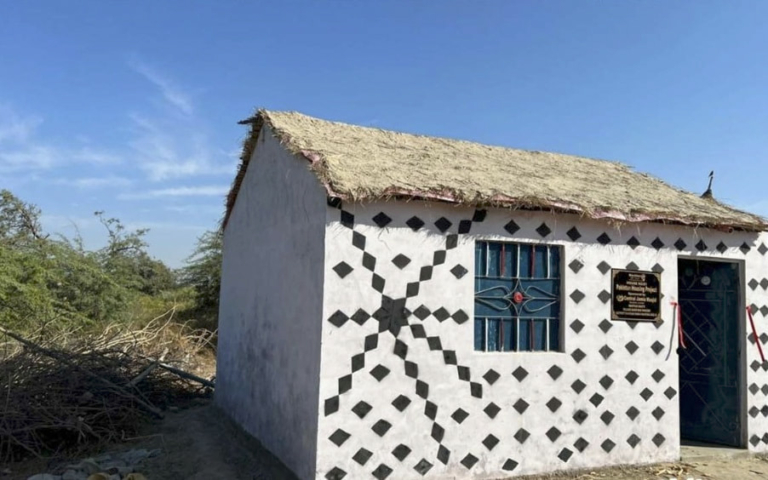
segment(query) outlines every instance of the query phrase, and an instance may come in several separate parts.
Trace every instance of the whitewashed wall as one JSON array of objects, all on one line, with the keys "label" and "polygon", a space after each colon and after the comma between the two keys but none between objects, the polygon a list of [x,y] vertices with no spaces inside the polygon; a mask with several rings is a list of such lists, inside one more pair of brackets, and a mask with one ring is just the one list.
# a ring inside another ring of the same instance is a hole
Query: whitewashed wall
[{"label": "whitewashed wall", "polygon": [[216,403],[302,478],[314,478],[317,435],[317,400],[318,396],[326,205],[325,195],[305,160],[295,158],[282,149],[265,126],[239,192],[238,198],[225,231],[219,326]]},{"label": "whitewashed wall", "polygon": [[[746,262],[747,302],[756,305],[758,332],[768,332],[768,280],[767,249],[755,235],[647,224],[616,229],[606,222],[585,220],[575,216],[492,210],[483,218],[473,210],[436,204],[391,202],[328,208],[319,411],[317,478],[494,478],[566,469],[675,460],[680,455],[677,339],[670,302],[676,297],[678,255],[727,258]],[[543,242],[564,246],[564,353],[485,353],[473,351],[474,244],[475,238]],[[599,298],[610,292],[610,274],[597,268],[603,261],[612,267],[662,271],[663,324],[611,322],[609,302]],[[745,386],[749,449],[768,452],[768,365],[760,365],[755,345],[747,341],[742,360],[748,378]],[[392,300],[405,299],[411,284],[405,306],[412,313],[423,305],[431,314],[422,320],[414,313],[393,327],[386,324]],[[443,234],[434,224],[443,216],[452,226]],[[432,265],[432,278],[420,281],[420,270]],[[401,269],[392,262],[399,254],[411,261]],[[503,228],[512,220],[520,227],[513,236]],[[460,278],[451,271],[459,264],[468,273]],[[657,237],[664,247],[652,246]],[[686,246],[674,247],[680,238]]]}]

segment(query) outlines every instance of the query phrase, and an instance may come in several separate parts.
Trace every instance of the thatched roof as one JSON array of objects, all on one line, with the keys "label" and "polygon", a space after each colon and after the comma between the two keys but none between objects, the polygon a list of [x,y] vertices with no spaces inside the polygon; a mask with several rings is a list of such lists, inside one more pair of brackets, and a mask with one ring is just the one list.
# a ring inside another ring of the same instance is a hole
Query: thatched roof
[{"label": "thatched roof", "polygon": [[309,166],[324,186],[329,196],[351,201],[367,201],[383,199],[421,199],[479,206],[493,206],[575,213],[592,218],[606,218],[624,222],[660,222],[725,229],[765,230],[767,225],[762,218],[673,187],[651,176],[636,172],[623,164],[568,155],[491,146],[465,141],[409,134],[318,119],[298,113],[261,110],[252,118],[243,122],[251,125],[251,132],[245,142],[239,171],[227,201],[226,223],[258,137],[265,122],[288,151],[309,161]]}]

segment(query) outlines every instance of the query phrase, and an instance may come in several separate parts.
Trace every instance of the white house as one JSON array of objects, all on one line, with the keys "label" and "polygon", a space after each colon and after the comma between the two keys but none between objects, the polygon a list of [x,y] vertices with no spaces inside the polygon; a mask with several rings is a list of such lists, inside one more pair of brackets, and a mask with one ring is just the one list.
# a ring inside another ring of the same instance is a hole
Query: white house
[{"label": "white house", "polygon": [[496,478],[568,469],[676,460],[685,440],[713,442],[757,452],[768,452],[768,366],[759,347],[768,341],[768,269],[766,223],[758,217],[678,189],[619,164],[564,155],[516,150],[348,125],[285,112],[260,111],[251,120],[240,168],[228,201],[225,227],[216,403],[303,479],[344,479]]}]

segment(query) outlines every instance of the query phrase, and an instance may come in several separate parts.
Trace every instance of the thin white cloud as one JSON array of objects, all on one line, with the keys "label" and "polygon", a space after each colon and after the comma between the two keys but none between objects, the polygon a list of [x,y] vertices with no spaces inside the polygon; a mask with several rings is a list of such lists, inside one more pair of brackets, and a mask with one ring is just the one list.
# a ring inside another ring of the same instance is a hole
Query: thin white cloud
[{"label": "thin white cloud", "polygon": [[169,205],[163,206],[164,210],[176,213],[187,214],[223,214],[224,210],[223,204],[221,205],[205,205],[193,204],[191,205]]},{"label": "thin white cloud", "polygon": [[112,187],[126,187],[132,185],[133,182],[129,179],[125,177],[110,175],[102,177],[88,177],[69,179],[58,179],[53,183],[84,189]]},{"label": "thin white cloud", "polygon": [[128,63],[132,69],[157,87],[160,91],[164,99],[171,105],[187,116],[192,115],[194,110],[192,101],[188,94],[167,77],[137,58],[131,58]]},{"label": "thin white cloud", "polygon": [[117,198],[123,200],[151,199],[173,197],[205,197],[218,196],[223,197],[228,193],[229,187],[224,185],[214,186],[188,186],[151,190],[143,192],[119,194]]},{"label": "thin white cloud", "polygon": [[13,174],[23,174],[31,172],[47,170],[57,167],[74,164],[84,164],[99,165],[120,163],[120,157],[112,152],[88,146],[75,147],[66,145],[59,145],[43,139],[37,131],[42,122],[40,117],[20,114],[9,107],[0,106],[0,173]]},{"label": "thin white cloud", "polygon": [[42,122],[41,118],[34,116],[22,116],[9,107],[0,105],[0,144],[7,143],[22,143],[26,141],[32,133]]},{"label": "thin white cloud", "polygon": [[195,176],[234,175],[236,163],[226,152],[210,147],[206,136],[201,133],[202,128],[191,120],[187,123],[167,120],[162,118],[151,119],[143,115],[133,114],[129,116],[135,126],[136,136],[130,143],[137,155],[139,166],[151,181],[158,181]]}]

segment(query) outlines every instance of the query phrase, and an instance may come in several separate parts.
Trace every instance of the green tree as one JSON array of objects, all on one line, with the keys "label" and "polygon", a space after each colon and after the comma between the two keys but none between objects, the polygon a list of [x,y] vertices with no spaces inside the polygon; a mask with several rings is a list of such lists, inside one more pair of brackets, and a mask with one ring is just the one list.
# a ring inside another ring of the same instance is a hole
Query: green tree
[{"label": "green tree", "polygon": [[194,314],[202,321],[203,325],[211,329],[216,327],[217,321],[221,280],[221,273],[223,238],[222,229],[205,232],[198,240],[196,247],[192,255],[187,259],[186,264],[181,273],[183,284],[192,288],[195,293],[195,303]]}]

